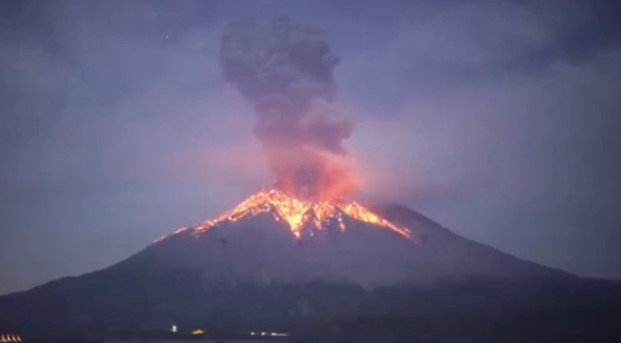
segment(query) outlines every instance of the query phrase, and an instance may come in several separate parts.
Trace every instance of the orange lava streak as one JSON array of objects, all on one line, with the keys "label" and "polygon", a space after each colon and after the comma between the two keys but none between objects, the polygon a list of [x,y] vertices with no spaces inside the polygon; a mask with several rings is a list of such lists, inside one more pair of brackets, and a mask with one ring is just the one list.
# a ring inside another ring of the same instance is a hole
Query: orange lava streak
[{"label": "orange lava streak", "polygon": [[[356,202],[343,200],[311,202],[296,198],[276,190],[269,190],[260,192],[251,196],[236,207],[217,218],[206,221],[195,228],[193,233],[197,236],[219,224],[226,222],[234,222],[250,216],[266,213],[272,213],[277,221],[283,221],[287,223],[291,231],[297,238],[301,238],[303,230],[310,225],[319,230],[324,230],[330,220],[337,220],[340,230],[345,231],[346,226],[343,220],[343,214],[361,222],[368,223],[388,229],[408,239],[412,238],[411,231],[406,228],[398,226],[379,216]],[[186,230],[177,230],[181,232]]]}]

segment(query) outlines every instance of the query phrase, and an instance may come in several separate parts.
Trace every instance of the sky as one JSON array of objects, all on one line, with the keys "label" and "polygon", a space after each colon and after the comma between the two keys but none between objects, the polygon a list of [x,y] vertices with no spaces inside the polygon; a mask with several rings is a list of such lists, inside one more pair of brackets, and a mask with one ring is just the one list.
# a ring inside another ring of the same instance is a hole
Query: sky
[{"label": "sky", "polygon": [[221,38],[226,26],[235,21],[267,21],[284,16],[324,31],[340,61],[335,70],[336,106],[352,120],[355,129],[345,145],[365,175],[363,188],[355,197],[368,202],[403,203],[461,235],[542,264],[593,277],[621,279],[621,212],[617,207],[621,187],[621,5],[616,1],[456,1],[354,0],[272,1],[182,1],[0,1],[0,294],[27,289],[62,276],[77,275],[105,267],[138,252],[161,235],[217,215],[273,181],[252,131],[255,118],[250,104],[223,77],[218,61]]}]

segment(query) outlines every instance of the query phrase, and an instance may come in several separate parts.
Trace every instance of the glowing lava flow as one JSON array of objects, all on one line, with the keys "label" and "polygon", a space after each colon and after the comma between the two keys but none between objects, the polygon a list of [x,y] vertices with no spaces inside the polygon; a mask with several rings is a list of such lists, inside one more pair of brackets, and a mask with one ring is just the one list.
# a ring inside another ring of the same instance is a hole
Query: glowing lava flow
[{"label": "glowing lava flow", "polygon": [[[233,209],[214,219],[206,221],[193,228],[193,235],[198,236],[217,225],[226,222],[235,222],[245,218],[264,213],[271,213],[275,220],[286,222],[291,231],[297,238],[301,238],[303,231],[306,227],[313,226],[319,230],[325,230],[330,220],[335,220],[342,231],[347,230],[343,215],[358,221],[378,226],[392,231],[405,238],[412,239],[412,232],[406,228],[398,226],[381,217],[358,203],[344,200],[315,202],[302,200],[288,195],[280,191],[274,190],[265,190],[251,196]],[[191,228],[183,228],[176,230],[175,234],[189,230]],[[163,240],[165,236],[157,240]]]}]

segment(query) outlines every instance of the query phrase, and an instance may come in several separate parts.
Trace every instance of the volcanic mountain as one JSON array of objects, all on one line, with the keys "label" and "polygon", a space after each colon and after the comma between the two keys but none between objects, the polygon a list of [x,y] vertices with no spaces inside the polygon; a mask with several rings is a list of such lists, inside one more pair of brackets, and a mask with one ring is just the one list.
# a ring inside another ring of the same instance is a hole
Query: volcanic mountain
[{"label": "volcanic mountain", "polygon": [[[27,291],[0,297],[0,329],[26,334],[110,334],[163,331],[175,323],[188,327],[206,327],[239,332],[267,328],[290,331],[311,337],[319,332],[331,332],[337,324],[339,335],[369,329],[366,320],[379,321],[390,332],[408,332],[418,320],[468,318],[473,310],[484,322],[488,320],[501,321],[512,333],[532,318],[532,311],[566,314],[566,301],[570,298],[574,317],[560,323],[578,327],[584,317],[598,319],[595,326],[584,329],[579,333],[603,332],[609,335],[610,313],[620,313],[619,285],[588,280],[523,260],[459,236],[415,212],[399,205],[385,206],[373,211],[353,201],[310,202],[297,199],[274,189],[255,194],[222,216],[193,227],[183,228],[157,241],[142,251],[108,268],[80,276],[60,279]],[[416,331],[440,330],[439,324]],[[501,320],[501,311],[508,311],[510,319]]]},{"label": "volcanic mountain", "polygon": [[178,229],[174,235],[161,238],[151,247],[125,262],[129,265],[140,264],[142,268],[164,268],[168,269],[189,268],[200,272],[203,279],[230,282],[244,282],[267,284],[274,282],[299,283],[318,281],[355,284],[367,288],[386,286],[408,286],[444,279],[453,279],[476,276],[491,276],[499,278],[522,278],[527,277],[568,278],[568,274],[530,263],[462,238],[419,215],[400,206],[390,206],[384,210],[386,218],[353,201],[308,202],[291,197],[279,191],[271,190],[255,194],[235,208],[219,217],[194,227]]}]

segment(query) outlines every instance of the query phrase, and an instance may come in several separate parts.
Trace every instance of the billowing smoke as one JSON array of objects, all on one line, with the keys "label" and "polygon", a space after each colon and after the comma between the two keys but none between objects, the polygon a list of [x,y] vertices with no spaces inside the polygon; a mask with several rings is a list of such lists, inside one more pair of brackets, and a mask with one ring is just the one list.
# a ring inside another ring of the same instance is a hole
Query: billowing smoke
[{"label": "billowing smoke", "polygon": [[355,184],[343,141],[351,136],[353,127],[349,120],[339,115],[332,105],[335,89],[333,71],[339,60],[331,51],[324,35],[287,19],[278,19],[264,26],[248,23],[239,23],[231,25],[224,34],[220,52],[220,61],[226,80],[235,85],[244,97],[253,104],[257,117],[255,133],[264,146],[270,167],[276,178],[277,187],[305,198],[322,199],[339,197],[353,190]]}]

